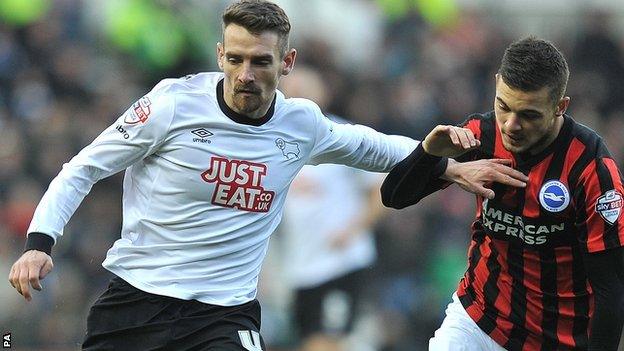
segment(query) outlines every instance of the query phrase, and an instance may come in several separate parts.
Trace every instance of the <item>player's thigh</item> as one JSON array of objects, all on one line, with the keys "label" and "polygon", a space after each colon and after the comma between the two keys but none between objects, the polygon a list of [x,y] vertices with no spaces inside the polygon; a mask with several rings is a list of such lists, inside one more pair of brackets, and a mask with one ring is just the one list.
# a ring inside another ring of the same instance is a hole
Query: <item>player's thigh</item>
[{"label": "player's thigh", "polygon": [[490,350],[491,346],[484,337],[484,333],[468,315],[459,301],[458,301],[454,295],[453,300],[448,306],[446,310],[446,316],[440,328],[435,332],[434,337],[429,340],[429,351],[479,351]]},{"label": "player's thigh", "polygon": [[475,337],[475,332],[457,323],[457,320],[448,321],[448,316],[444,321],[442,326],[435,333],[434,337],[429,340],[429,351],[480,351],[484,350],[479,339]]},{"label": "player's thigh", "polygon": [[260,334],[260,324],[261,314],[259,302],[255,300],[239,306],[225,307],[210,306],[208,313],[203,313],[201,304],[196,302],[196,308],[186,309],[182,317],[175,322],[173,338],[168,346],[173,350],[216,351],[257,351],[266,350],[263,339]]},{"label": "player's thigh", "polygon": [[232,325],[220,329],[220,332],[223,336],[223,338],[216,339],[204,347],[198,348],[190,348],[193,350],[204,350],[209,351],[213,350],[234,351],[266,351],[265,343],[260,333],[260,331],[246,326]]},{"label": "player's thigh", "polygon": [[87,332],[82,346],[83,350],[114,350],[143,348],[150,349],[156,349],[165,345],[171,336],[172,315],[176,309],[176,299],[150,294],[135,288],[120,278],[114,277],[105,292],[101,295],[90,309],[87,319]]}]

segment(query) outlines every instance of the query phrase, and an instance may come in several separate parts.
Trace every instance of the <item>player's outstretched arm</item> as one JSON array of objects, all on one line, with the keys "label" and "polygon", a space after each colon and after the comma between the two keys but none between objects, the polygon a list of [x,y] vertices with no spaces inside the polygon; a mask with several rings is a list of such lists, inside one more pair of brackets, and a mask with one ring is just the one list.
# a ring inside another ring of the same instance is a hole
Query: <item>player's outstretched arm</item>
[{"label": "player's outstretched arm", "polygon": [[433,156],[425,152],[421,142],[413,152],[395,166],[386,177],[381,187],[381,193],[382,203],[388,207],[399,209],[415,204],[423,198],[432,193],[449,185],[449,182],[439,178],[446,170],[448,160],[445,158]]},{"label": "player's outstretched arm", "polygon": [[428,195],[445,187],[452,183],[456,183],[464,190],[489,199],[494,198],[495,194],[490,187],[494,182],[516,187],[525,187],[529,177],[510,167],[511,160],[495,159],[486,159],[467,162],[462,163],[428,155],[420,145],[413,153],[400,163],[389,173],[381,187],[382,201],[385,206],[400,209],[415,204]]},{"label": "player's outstretched arm", "polygon": [[456,183],[464,190],[489,199],[493,199],[495,195],[494,191],[488,187],[494,183],[499,183],[510,186],[517,187],[525,187],[528,177],[522,173],[510,167],[512,160],[500,159],[483,159],[479,160],[461,163],[450,159],[447,168],[441,178]]},{"label": "player's outstretched arm", "polygon": [[44,278],[53,268],[53,262],[51,256],[44,252],[36,250],[30,250],[23,253],[21,257],[14,263],[10,271],[9,277],[9,281],[11,284],[26,300],[31,301],[32,297],[30,287],[38,291],[42,290],[42,286],[40,280]]}]

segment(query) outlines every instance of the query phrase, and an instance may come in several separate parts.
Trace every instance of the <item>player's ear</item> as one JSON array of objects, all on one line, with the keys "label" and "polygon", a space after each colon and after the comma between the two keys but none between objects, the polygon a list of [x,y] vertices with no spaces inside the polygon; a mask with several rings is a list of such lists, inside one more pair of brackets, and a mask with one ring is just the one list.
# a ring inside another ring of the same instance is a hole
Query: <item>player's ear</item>
[{"label": "player's ear", "polygon": [[292,48],[285,54],[284,58],[282,61],[282,69],[281,74],[283,75],[287,75],[291,72],[294,67],[297,51],[293,48]]},{"label": "player's ear", "polygon": [[566,96],[565,95],[562,99],[561,98],[557,104],[557,107],[555,113],[556,116],[562,116],[566,111],[569,105],[570,101],[570,97]]},{"label": "player's ear", "polygon": [[224,61],[224,50],[223,45],[220,41],[219,43],[218,41],[216,49],[218,67],[222,70],[223,70]]}]

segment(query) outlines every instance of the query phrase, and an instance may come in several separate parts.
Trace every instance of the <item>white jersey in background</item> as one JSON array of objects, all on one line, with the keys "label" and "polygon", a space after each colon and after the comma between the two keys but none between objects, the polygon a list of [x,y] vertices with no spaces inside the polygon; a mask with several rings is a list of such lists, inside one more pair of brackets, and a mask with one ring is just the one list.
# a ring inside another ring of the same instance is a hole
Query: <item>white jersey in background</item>
[{"label": "white jersey in background", "polygon": [[372,265],[376,257],[375,244],[371,228],[360,228],[342,247],[336,247],[334,243],[336,236],[341,234],[351,226],[367,209],[369,201],[369,193],[372,186],[378,190],[384,175],[364,171],[340,165],[320,165],[318,166],[305,166],[294,180],[287,198],[284,213],[284,218],[279,229],[283,239],[284,261],[285,265],[284,269],[290,286],[299,289],[305,289],[314,287],[352,272]]},{"label": "white jersey in background", "polygon": [[123,193],[123,221],[121,236],[108,252],[103,266],[139,289],[151,293],[224,306],[244,304],[255,297],[259,271],[266,252],[269,237],[279,223],[287,191],[294,177],[305,164],[339,163],[385,173],[414,149],[418,142],[405,137],[383,135],[363,126],[337,124],[324,117],[315,103],[304,99],[286,99],[279,91],[266,118],[252,122],[227,108],[223,99],[223,73],[203,73],[183,78],[163,80],[148,94],[137,101],[114,123],[69,162],[52,182],[37,208],[28,231],[45,233],[57,240],[73,213],[95,182],[125,169]]}]

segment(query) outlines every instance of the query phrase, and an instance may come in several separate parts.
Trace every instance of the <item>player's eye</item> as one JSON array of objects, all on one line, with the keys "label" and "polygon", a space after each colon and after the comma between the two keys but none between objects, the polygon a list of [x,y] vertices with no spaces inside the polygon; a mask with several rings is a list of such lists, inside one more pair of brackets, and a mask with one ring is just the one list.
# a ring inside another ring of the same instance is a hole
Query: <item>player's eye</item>
[{"label": "player's eye", "polygon": [[536,120],[540,118],[541,118],[541,114],[535,113],[520,113],[519,116],[524,119],[529,120]]},{"label": "player's eye", "polygon": [[260,59],[262,60],[257,60],[253,62],[255,64],[261,66],[267,66],[271,64],[271,60],[265,59]]}]

